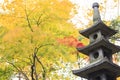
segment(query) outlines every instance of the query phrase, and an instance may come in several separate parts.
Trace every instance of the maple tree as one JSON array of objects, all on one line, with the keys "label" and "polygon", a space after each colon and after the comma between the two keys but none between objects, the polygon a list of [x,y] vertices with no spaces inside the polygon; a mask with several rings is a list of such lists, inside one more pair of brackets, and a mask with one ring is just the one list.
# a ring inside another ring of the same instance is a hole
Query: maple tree
[{"label": "maple tree", "polygon": [[[59,44],[57,40],[58,39],[64,38],[66,36],[72,36],[77,37],[78,35],[77,29],[74,28],[72,24],[67,21],[71,18],[69,14],[73,6],[69,1],[65,0],[66,1],[52,0],[44,0],[46,1],[40,0],[24,0],[26,1],[20,0],[15,0],[13,1],[5,1],[2,6],[5,11],[8,13],[0,14],[1,20],[0,18],[0,23],[1,27],[0,28],[1,32],[0,37],[0,44],[1,42],[0,49],[0,61],[2,66],[0,68],[0,79],[2,80],[9,79],[13,74],[17,74],[19,73],[23,75],[26,80],[39,80],[39,79],[43,80],[50,79],[52,74],[50,74],[51,71],[55,71],[56,69],[54,66],[55,64],[61,66],[57,61],[62,57],[64,61],[68,61],[72,62],[72,61],[76,60],[76,55],[70,54],[71,53],[76,51],[76,49],[74,48],[69,47],[65,46]],[[59,79],[61,77],[56,75],[52,78],[57,78]],[[71,55],[72,59],[69,57]]]}]

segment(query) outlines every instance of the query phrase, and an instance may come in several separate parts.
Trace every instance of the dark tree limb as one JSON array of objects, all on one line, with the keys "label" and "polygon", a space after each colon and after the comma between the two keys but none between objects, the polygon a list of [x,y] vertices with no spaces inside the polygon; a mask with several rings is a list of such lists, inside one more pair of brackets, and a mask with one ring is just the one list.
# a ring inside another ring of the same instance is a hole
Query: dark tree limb
[{"label": "dark tree limb", "polygon": [[32,59],[33,61],[32,60],[31,71],[31,79],[34,80],[38,80],[38,75],[36,69],[36,59],[37,61],[41,66],[43,71],[42,75],[43,79],[44,80],[46,79],[46,72],[45,68],[43,64],[37,56],[37,54],[40,48],[41,48],[48,45],[54,45],[52,44],[43,44],[45,45],[40,45],[37,47],[35,47]]},{"label": "dark tree limb", "polygon": [[43,70],[42,76],[43,78],[43,80],[46,80],[46,71],[44,66],[38,57],[36,55],[36,58],[38,62],[41,66]]}]

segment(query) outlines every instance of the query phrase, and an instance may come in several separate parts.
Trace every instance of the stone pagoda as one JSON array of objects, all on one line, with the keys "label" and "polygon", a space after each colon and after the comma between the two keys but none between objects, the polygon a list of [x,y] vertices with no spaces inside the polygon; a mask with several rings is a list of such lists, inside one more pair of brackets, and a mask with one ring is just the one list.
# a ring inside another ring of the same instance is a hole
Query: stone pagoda
[{"label": "stone pagoda", "polygon": [[90,60],[90,65],[89,63],[86,67],[76,70],[71,71],[74,72],[72,73],[80,77],[90,80],[116,80],[116,78],[120,76],[120,67],[117,65],[113,63],[112,59],[112,55],[115,53],[120,51],[120,47],[113,44],[108,41],[109,37],[110,37],[117,33],[118,32],[110,28],[105,24],[103,22],[101,19],[99,12],[99,7],[98,3],[94,3],[92,7],[93,7],[93,22],[94,24],[89,28],[82,31],[80,31],[80,35],[81,34],[86,37],[90,39],[90,44],[88,46],[80,48],[77,48],[79,52],[81,52],[86,55],[89,56]]}]

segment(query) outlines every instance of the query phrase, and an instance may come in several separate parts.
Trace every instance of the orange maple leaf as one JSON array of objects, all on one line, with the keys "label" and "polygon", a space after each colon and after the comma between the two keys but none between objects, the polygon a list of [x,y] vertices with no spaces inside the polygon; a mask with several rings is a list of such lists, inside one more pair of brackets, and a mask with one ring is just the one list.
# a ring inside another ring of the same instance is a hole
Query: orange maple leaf
[{"label": "orange maple leaf", "polygon": [[65,37],[62,39],[57,39],[58,43],[61,44],[68,46],[73,47],[79,48],[84,47],[83,43],[82,43],[75,38],[76,37],[70,36],[69,37]]}]

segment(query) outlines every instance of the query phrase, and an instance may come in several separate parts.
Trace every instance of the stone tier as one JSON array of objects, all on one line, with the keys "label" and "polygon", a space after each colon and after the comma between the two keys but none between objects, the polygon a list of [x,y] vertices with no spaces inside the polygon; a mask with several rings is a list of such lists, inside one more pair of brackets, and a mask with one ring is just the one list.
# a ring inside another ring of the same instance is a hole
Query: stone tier
[{"label": "stone tier", "polygon": [[107,48],[110,52],[111,50],[110,54],[113,54],[120,51],[120,46],[117,46],[111,43],[103,37],[104,38],[102,38],[98,40],[93,43],[92,43],[87,46],[81,48],[77,48],[78,51],[84,54],[89,56],[90,52],[91,52],[100,48],[107,50]]},{"label": "stone tier", "polygon": [[117,33],[117,31],[110,28],[100,20],[101,21],[99,21],[89,28],[85,29],[86,30],[79,31],[79,33],[88,38],[89,38],[89,35],[96,32],[100,30],[102,34],[106,37],[109,37]]},{"label": "stone tier", "polygon": [[74,70],[72,71],[73,73],[74,74],[83,78],[89,79],[89,75],[93,75],[91,74],[96,75],[98,74],[96,73],[105,73],[105,74],[110,76],[111,77],[115,77],[115,78],[120,76],[120,67],[117,65],[111,62],[108,62],[110,61],[106,58],[102,58],[104,59],[101,59],[92,63],[85,67],[78,70]]}]

